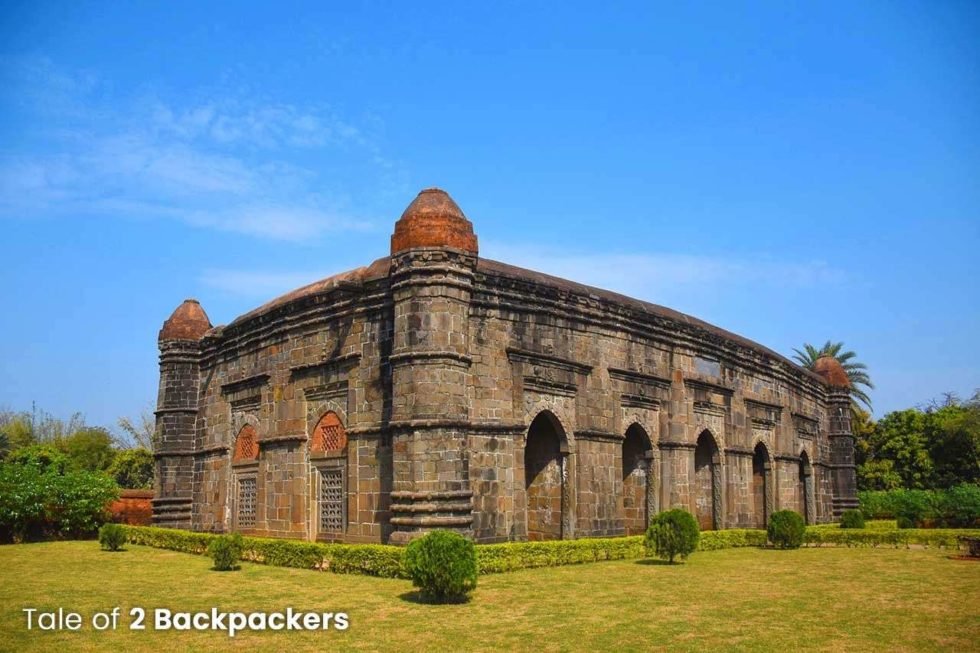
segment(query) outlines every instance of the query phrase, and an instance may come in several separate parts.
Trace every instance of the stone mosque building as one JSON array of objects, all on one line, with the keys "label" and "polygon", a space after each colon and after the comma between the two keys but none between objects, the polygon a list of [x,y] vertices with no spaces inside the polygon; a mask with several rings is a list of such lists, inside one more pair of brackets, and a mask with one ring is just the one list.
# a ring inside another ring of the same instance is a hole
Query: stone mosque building
[{"label": "stone mosque building", "polygon": [[161,327],[154,522],[160,526],[324,541],[401,543],[432,529],[453,529],[481,543],[637,534],[661,510],[680,506],[695,514],[703,528],[763,527],[773,510],[795,509],[811,523],[828,521],[857,503],[847,375],[833,359],[821,359],[814,374],[759,344],[668,308],[479,257],[478,241],[471,223],[445,191],[424,189],[395,224],[390,256],[286,294],[224,326],[213,327],[198,301],[186,300]]}]

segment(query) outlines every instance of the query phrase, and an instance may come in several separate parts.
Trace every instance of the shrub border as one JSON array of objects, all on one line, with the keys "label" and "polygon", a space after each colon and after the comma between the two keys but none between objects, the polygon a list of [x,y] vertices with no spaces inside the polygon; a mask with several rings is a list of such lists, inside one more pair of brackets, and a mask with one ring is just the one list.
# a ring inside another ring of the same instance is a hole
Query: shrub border
[{"label": "shrub border", "polygon": [[[243,537],[242,560],[266,565],[321,570],[341,574],[355,574],[391,578],[409,579],[403,564],[404,547],[375,544],[335,544],[271,538]],[[643,535],[623,537],[475,545],[480,575],[544,567],[554,567],[610,560],[640,559],[646,556]],[[838,525],[808,526],[804,536],[804,546],[891,547],[911,546],[959,548],[959,536],[980,537],[980,529],[840,529]],[[209,543],[219,535],[165,528],[123,525],[128,543],[206,556]],[[767,531],[759,529],[729,529],[702,532],[699,539],[698,552],[744,547],[764,547],[767,543]]]}]

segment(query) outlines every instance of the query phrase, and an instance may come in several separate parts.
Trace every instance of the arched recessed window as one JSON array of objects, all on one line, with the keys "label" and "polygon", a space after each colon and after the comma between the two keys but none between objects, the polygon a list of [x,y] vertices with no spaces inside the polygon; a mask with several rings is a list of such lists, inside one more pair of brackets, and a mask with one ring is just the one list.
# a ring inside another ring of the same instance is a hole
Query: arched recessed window
[{"label": "arched recessed window", "polygon": [[317,477],[314,487],[318,518],[315,527],[318,539],[333,540],[342,539],[346,530],[347,520],[347,460],[346,449],[348,441],[346,430],[339,416],[334,411],[328,411],[322,415],[310,433],[309,452]]},{"label": "arched recessed window", "polygon": [[347,433],[336,412],[330,411],[322,416],[313,430],[310,448],[311,452],[340,452],[347,446]]},{"label": "arched recessed window", "polygon": [[259,450],[256,431],[252,425],[246,424],[239,432],[236,438],[233,456],[233,462],[247,461],[257,459]]}]

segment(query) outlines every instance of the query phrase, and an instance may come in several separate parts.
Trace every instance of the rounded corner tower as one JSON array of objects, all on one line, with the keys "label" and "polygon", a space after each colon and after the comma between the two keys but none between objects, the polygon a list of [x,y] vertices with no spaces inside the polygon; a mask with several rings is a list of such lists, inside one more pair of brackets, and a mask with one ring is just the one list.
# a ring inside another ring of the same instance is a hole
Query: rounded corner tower
[{"label": "rounded corner tower", "polygon": [[288,293],[215,329],[196,300],[186,300],[161,328],[155,523],[165,526],[323,541],[404,543],[432,529],[451,529],[482,543],[643,533],[657,511],[680,506],[693,512],[705,528],[762,527],[774,509],[796,509],[810,522],[828,521],[856,501],[848,390],[833,363],[820,362],[813,373],[756,343],[668,308],[479,257],[478,238],[471,223],[445,190],[421,190],[394,225],[389,256]]}]

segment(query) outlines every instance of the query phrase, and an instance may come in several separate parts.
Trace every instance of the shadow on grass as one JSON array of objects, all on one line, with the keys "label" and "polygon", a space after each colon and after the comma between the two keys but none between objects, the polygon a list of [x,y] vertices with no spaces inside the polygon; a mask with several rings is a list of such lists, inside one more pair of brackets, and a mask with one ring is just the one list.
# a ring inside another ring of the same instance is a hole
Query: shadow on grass
[{"label": "shadow on grass", "polygon": [[432,600],[424,596],[421,592],[416,590],[403,593],[399,595],[400,599],[406,602],[421,605],[460,605],[470,602],[471,598],[469,595],[457,599],[441,601]]},{"label": "shadow on grass", "polygon": [[636,564],[640,565],[651,566],[675,566],[683,564],[682,562],[678,561],[674,563],[670,563],[669,561],[660,559],[645,559],[636,560]]}]

